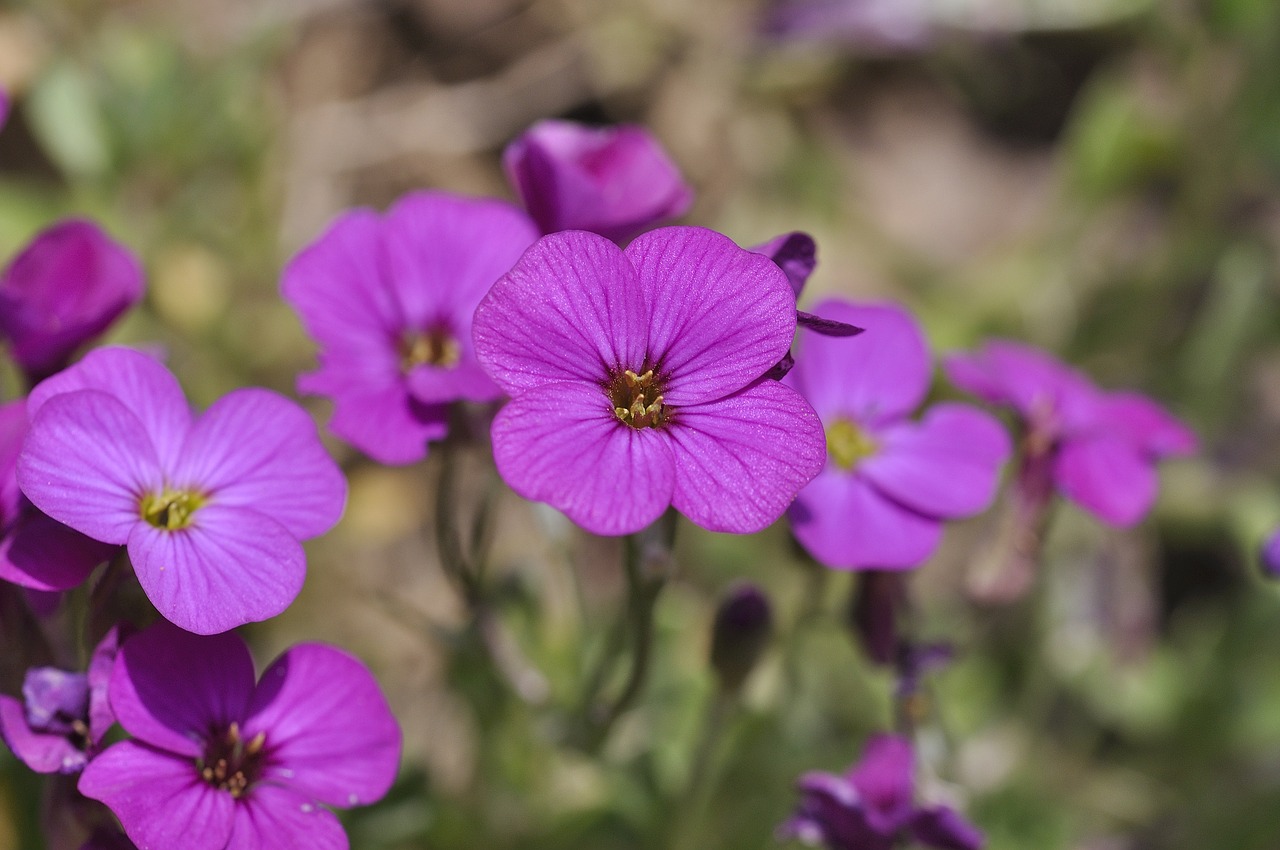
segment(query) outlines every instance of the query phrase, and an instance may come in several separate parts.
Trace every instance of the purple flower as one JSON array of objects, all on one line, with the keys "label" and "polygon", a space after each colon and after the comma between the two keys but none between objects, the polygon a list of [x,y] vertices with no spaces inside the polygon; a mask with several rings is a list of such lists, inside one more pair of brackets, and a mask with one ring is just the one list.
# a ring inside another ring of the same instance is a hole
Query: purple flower
[{"label": "purple flower", "polygon": [[855,340],[833,339],[802,330],[797,367],[785,379],[810,401],[825,425],[828,450],[827,467],[799,496],[789,512],[795,536],[810,554],[827,567],[902,569],[917,566],[936,549],[945,519],[967,516],[983,510],[994,497],[1001,465],[1010,452],[1010,440],[1001,425],[988,414],[964,404],[943,403],[932,406],[918,422],[907,418],[923,400],[929,388],[931,364],[923,334],[909,313],[895,305],[858,305],[832,300],[821,304],[818,312],[868,330]]},{"label": "purple flower", "polygon": [[50,667],[32,668],[24,675],[23,700],[0,694],[0,734],[13,753],[31,769],[39,773],[75,773],[80,771],[96,753],[99,744],[116,719],[108,700],[108,687],[112,667],[119,645],[119,628],[112,628],[95,649],[86,675]]},{"label": "purple flower", "polygon": [[764,34],[774,39],[841,44],[864,51],[878,53],[895,53],[919,50],[928,46],[934,38],[934,24],[926,4],[920,0],[774,0],[770,4],[762,28]]},{"label": "purple flower", "polygon": [[723,235],[701,228],[673,227],[645,233],[624,250],[596,235],[575,230],[544,237],[493,288],[477,310],[473,327],[477,356],[492,378],[514,398],[498,415],[492,429],[495,460],[502,477],[521,496],[547,502],[593,533],[628,534],[651,524],[670,504],[703,528],[743,533],[761,530],[779,516],[800,488],[821,469],[825,452],[820,424],[809,405],[791,389],[760,378],[788,350],[795,328],[794,296],[783,273],[771,261],[736,246]]},{"label": "purple flower", "polygon": [[506,148],[502,161],[509,180],[544,234],[573,229],[588,230],[620,243],[660,222],[681,216],[692,204],[693,192],[684,182],[679,171],[650,133],[638,126],[592,127],[567,121],[547,120],[535,124]]},{"label": "purple flower", "polygon": [[499,201],[463,198],[437,192],[419,192],[404,197],[383,217],[368,209],[346,212],[314,243],[298,254],[283,272],[282,293],[299,314],[308,332],[321,344],[320,371],[300,377],[299,391],[331,397],[336,405],[330,429],[380,463],[405,464],[425,457],[427,441],[443,438],[447,431],[445,403],[457,400],[489,401],[502,395],[476,362],[471,341],[471,320],[477,304],[496,279],[508,270],[538,236],[530,220],[515,207]]},{"label": "purple flower", "polygon": [[46,514],[99,541],[126,546],[143,590],[162,615],[186,630],[207,634],[278,615],[298,595],[305,573],[305,557],[299,541],[324,533],[339,519],[345,499],[345,479],[321,444],[312,421],[295,403],[263,389],[242,389],[224,396],[202,415],[194,417],[175,378],[158,361],[128,348],[103,348],[36,387],[27,402],[32,425],[18,461],[18,480],[24,493]]},{"label": "purple flower", "polygon": [[908,837],[923,845],[944,850],[977,850],[985,844],[984,835],[951,808],[944,806],[918,807],[914,801],[914,757],[910,744],[902,737],[882,734],[871,737],[862,759],[845,776],[816,772],[803,775],[798,784],[802,797],[797,813],[779,829],[779,838],[793,838],[811,845],[822,845],[833,850],[892,850]]},{"label": "purple flower", "polygon": [[1027,465],[1046,460],[1053,483],[1060,493],[1110,525],[1127,526],[1136,523],[1150,510],[1158,491],[1155,462],[1164,457],[1191,454],[1197,449],[1195,434],[1148,397],[1129,392],[1106,392],[1097,388],[1084,375],[1035,348],[1008,341],[988,341],[978,353],[950,355],[944,363],[950,381],[990,403],[1013,407],[1025,421]]},{"label": "purple flower", "polygon": [[2,129],[7,120],[10,108],[10,98],[6,90],[0,87],[0,129]]},{"label": "purple flower", "polygon": [[[769,258],[784,271],[798,300],[809,277],[816,267],[816,244],[809,234],[797,231],[778,236],[766,243],[748,249]],[[861,333],[862,329],[849,324],[833,320],[802,311],[797,311],[797,322],[801,326],[827,336],[846,337]],[[780,378],[794,365],[793,361],[785,360],[787,365],[776,378]]]},{"label": "purple flower", "polygon": [[91,539],[54,520],[39,510],[20,492],[16,471],[20,448],[28,431],[27,403],[24,399],[0,405],[0,578],[34,591],[59,591],[76,587],[84,581],[96,566],[111,557],[117,547]]},{"label": "purple flower", "polygon": [[10,264],[0,279],[0,336],[8,339],[13,357],[34,383],[63,368],[78,347],[103,332],[118,316],[140,299],[143,293],[143,273],[139,262],[127,249],[110,239],[98,226],[89,221],[71,220],[58,223],[39,234]]},{"label": "purple flower", "polygon": [[1280,529],[1276,529],[1263,545],[1261,552],[1261,559],[1264,570],[1268,576],[1273,578],[1280,577]]},{"label": "purple flower", "polygon": [[374,678],[358,660],[336,648],[315,644],[295,645],[271,664],[255,686],[254,663],[245,643],[233,633],[201,638],[160,622],[124,643],[111,675],[110,698],[120,724],[134,738],[109,747],[89,764],[79,781],[80,792],[112,809],[131,840],[140,847],[227,850],[258,848],[344,850],[349,845],[339,821],[325,806],[344,807],[373,803],[385,794],[395,778],[401,750],[400,730]]}]

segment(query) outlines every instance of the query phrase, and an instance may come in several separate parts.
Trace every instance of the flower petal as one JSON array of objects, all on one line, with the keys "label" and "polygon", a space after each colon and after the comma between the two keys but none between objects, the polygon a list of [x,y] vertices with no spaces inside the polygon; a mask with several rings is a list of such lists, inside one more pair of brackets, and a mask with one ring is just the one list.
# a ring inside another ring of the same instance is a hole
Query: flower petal
[{"label": "flower petal", "polygon": [[1106,393],[1098,405],[1097,413],[1099,429],[1129,441],[1152,457],[1188,455],[1196,451],[1198,442],[1194,432],[1150,398],[1134,392]]},{"label": "flower petal", "polygon": [[500,411],[492,427],[494,459],[501,476],[515,492],[530,500],[545,501],[594,534],[617,535],[636,532],[654,522],[671,502],[675,483],[675,467],[668,433],[652,428],[633,429],[618,420],[602,388],[576,382],[549,384],[518,395]]},{"label": "flower petal", "polygon": [[204,635],[223,632],[245,623],[266,620],[282,612],[296,598],[305,577],[305,554],[295,536],[276,520],[249,508],[213,503],[197,508],[190,527],[170,532],[139,522],[127,544],[142,589],[164,618],[188,631]]},{"label": "flower petal", "polygon": [[676,477],[673,505],[693,522],[709,530],[748,533],[761,530],[779,518],[798,493],[822,468],[826,458],[825,439],[819,420],[800,394],[774,381],[764,381],[719,401],[676,410],[668,427],[674,444]]},{"label": "flower petal", "polygon": [[473,321],[473,336],[477,358],[493,380],[508,394],[554,382],[575,380],[598,384],[614,371],[643,369],[648,349],[647,312],[637,273],[617,245],[592,233],[572,231],[547,235],[532,246],[511,271],[498,280],[480,303]]},{"label": "flower petal", "polygon": [[121,347],[105,347],[93,350],[76,364],[41,383],[33,389],[28,399],[28,415],[33,422],[44,404],[55,396],[81,390],[98,390],[116,398],[137,418],[142,434],[149,438],[164,469],[170,469],[176,461],[192,418],[191,410],[178,382],[165,366],[152,357],[139,351]]},{"label": "flower petal", "polygon": [[27,506],[7,536],[0,540],[0,578],[26,588],[43,591],[58,591],[71,589],[83,583],[97,566],[110,558],[119,546],[94,540],[58,522],[31,506]]},{"label": "flower petal", "polygon": [[339,649],[318,644],[300,644],[283,653],[264,673],[254,695],[243,729],[246,739],[265,732],[265,746],[271,757],[266,779],[273,779],[320,802],[339,807],[371,804],[385,795],[395,780],[401,752],[401,730],[375,679],[360,661]]},{"label": "flower petal", "polygon": [[980,512],[990,504],[995,495],[1001,465],[1012,451],[1008,433],[995,418],[975,408],[963,404],[943,403],[932,407],[919,423],[904,421],[880,430],[873,437],[879,441],[879,451],[859,463],[857,470],[879,489],[904,505],[926,515],[944,518],[965,516]]},{"label": "flower petal", "polygon": [[1140,448],[1119,437],[1110,435],[1066,441],[1059,449],[1054,460],[1054,479],[1060,492],[1108,524],[1119,526],[1129,526],[1139,521],[1149,510],[1157,497],[1158,483],[1153,462],[1142,455]]},{"label": "flower petal", "polygon": [[298,385],[299,392],[326,395],[334,401],[335,409],[328,426],[332,432],[380,463],[394,465],[407,464],[420,460],[427,454],[427,442],[443,438],[447,433],[447,408],[443,405],[425,405],[412,398],[404,381],[397,376],[389,378],[385,375],[367,376],[358,371],[333,368],[326,367],[318,372],[299,376]]},{"label": "flower petal", "polygon": [[789,351],[796,327],[794,296],[785,274],[771,260],[741,248],[720,233],[697,227],[668,227],[642,234],[626,248],[626,255],[638,272],[650,317],[649,354],[658,361],[666,381],[665,394],[667,402],[678,407],[716,400],[742,389],[763,375]]},{"label": "flower petal", "polygon": [[172,473],[171,484],[180,487],[191,487],[208,495],[215,504],[251,508],[274,519],[300,540],[322,535],[338,521],[345,503],[347,481],[322,445],[312,419],[295,403],[268,390],[252,388],[234,391],[217,401],[195,423],[184,444],[181,461]]},{"label": "flower petal", "polygon": [[796,298],[798,299],[808,278],[816,267],[816,243],[810,234],[798,231],[778,235],[764,244],[752,246],[749,250],[767,257],[780,267],[786,275]]},{"label": "flower petal", "polygon": [[1276,529],[1267,539],[1262,546],[1260,554],[1262,567],[1268,578],[1280,578],[1280,529]]},{"label": "flower petal", "polygon": [[234,811],[234,825],[231,836],[224,850],[348,850],[349,842],[341,824],[333,813],[302,796],[284,788],[268,785],[258,785],[238,801]]},{"label": "flower petal", "polygon": [[470,351],[472,342],[468,333],[462,360],[453,367],[440,367],[424,364],[416,366],[404,376],[405,383],[411,395],[419,402],[425,405],[437,405],[458,400],[482,402],[495,400],[503,397],[503,392],[488,376]]},{"label": "flower petal", "polygon": [[924,845],[942,850],[980,850],[985,844],[985,838],[979,830],[951,808],[944,806],[934,806],[916,811],[910,826],[910,831],[915,840]]},{"label": "flower petal", "polygon": [[232,828],[235,802],[229,793],[215,789],[201,779],[191,758],[171,755],[132,741],[125,741],[114,745],[95,758],[81,776],[78,787],[82,794],[105,804],[119,819],[127,835],[140,848],[182,848],[186,850],[225,850]]},{"label": "flower petal", "polygon": [[225,730],[232,721],[243,721],[254,687],[254,663],[244,640],[233,634],[196,636],[162,620],[126,640],[117,654],[109,689],[110,702],[123,729],[144,743],[193,759],[201,755],[209,730]]},{"label": "flower petal", "polygon": [[861,759],[850,772],[849,777],[862,800],[868,824],[875,830],[884,834],[893,834],[906,824],[913,812],[914,782],[914,754],[908,740],[896,735],[876,734],[868,741]]},{"label": "flower petal", "polygon": [[887,498],[860,476],[828,468],[801,491],[788,513],[794,535],[811,556],[827,567],[838,569],[907,569],[917,566],[933,552],[940,540],[942,525],[939,521],[910,510]]},{"label": "flower petal", "polygon": [[1029,421],[1058,432],[1092,420],[1100,394],[1086,376],[1043,351],[1034,347],[1006,340],[987,340],[979,351],[968,353],[955,353],[944,358],[944,370],[952,383],[990,403],[1011,406]]},{"label": "flower petal", "polygon": [[56,773],[70,774],[80,771],[88,761],[86,753],[71,742],[68,736],[37,731],[28,726],[24,705],[21,701],[6,695],[0,695],[0,734],[14,755],[34,772],[43,774]]},{"label": "flower petal", "polygon": [[57,395],[44,403],[35,415],[17,465],[17,479],[27,497],[44,513],[97,540],[117,545],[126,542],[133,527],[140,522],[139,499],[143,494],[158,488],[164,479],[154,447],[138,417],[117,398],[93,389]]},{"label": "flower petal", "polygon": [[110,704],[110,680],[122,638],[131,636],[133,626],[122,624],[111,628],[98,643],[90,659],[87,674],[90,691],[89,714],[90,739],[95,745],[100,742],[116,721],[115,711]]},{"label": "flower petal", "polygon": [[927,394],[932,369],[927,344],[921,329],[909,312],[895,304],[858,304],[832,299],[814,306],[814,312],[826,318],[862,328],[866,331],[851,339],[823,336],[805,329],[801,331],[795,367],[785,380],[807,398],[826,424],[839,417],[847,417],[867,426],[900,418],[914,411]]}]

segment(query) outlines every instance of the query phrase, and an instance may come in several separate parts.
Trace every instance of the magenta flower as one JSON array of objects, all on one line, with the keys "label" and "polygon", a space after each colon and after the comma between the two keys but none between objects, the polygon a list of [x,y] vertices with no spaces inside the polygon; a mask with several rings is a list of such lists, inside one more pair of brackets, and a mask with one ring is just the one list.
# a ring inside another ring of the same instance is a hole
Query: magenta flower
[{"label": "magenta flower", "polygon": [[175,378],[156,360],[127,348],[103,348],[36,387],[27,402],[32,425],[18,462],[18,480],[26,496],[48,515],[97,540],[127,547],[142,589],[163,616],[186,630],[207,635],[277,615],[293,601],[303,582],[306,560],[299,541],[322,534],[336,523],[345,502],[346,481],[321,444],[312,421],[295,403],[263,389],[243,389],[226,395],[201,416],[194,417]]},{"label": "magenta flower", "polygon": [[0,579],[37,591],[60,591],[79,586],[97,565],[111,557],[118,547],[91,539],[49,517],[34,506],[21,492],[16,478],[19,452],[28,431],[27,403],[24,399],[0,405]]},{"label": "magenta flower", "polygon": [[1044,460],[1058,492],[1107,523],[1124,527],[1140,521],[1153,504],[1158,491],[1155,463],[1163,457],[1194,453],[1198,441],[1190,430],[1152,400],[1136,393],[1101,391],[1082,374],[1037,349],[1010,341],[989,341],[976,353],[951,355],[944,363],[950,381],[988,402],[1011,407],[1021,415],[1026,429],[1027,465]]},{"label": "magenta flower", "polygon": [[684,214],[693,202],[692,190],[685,184],[676,166],[649,132],[639,126],[593,127],[566,121],[546,120],[536,123],[504,150],[503,163],[509,181],[544,234],[573,229],[588,230],[620,243],[658,223]]},{"label": "magenta flower", "polygon": [[796,814],[779,828],[779,838],[793,838],[814,846],[821,845],[833,850],[893,850],[906,840],[942,850],[978,850],[986,844],[983,834],[951,808],[941,805],[921,807],[914,802],[914,756],[908,740],[898,736],[881,734],[870,738],[860,762],[844,775],[815,772],[803,775],[798,784],[802,799]]},{"label": "magenta flower", "polygon": [[95,223],[81,220],[61,221],[42,232],[12,261],[0,279],[0,337],[8,339],[12,355],[34,384],[64,367],[76,349],[104,331],[121,314],[140,299],[143,293],[143,272],[137,259],[125,248],[109,238]]},{"label": "magenta flower", "polygon": [[254,663],[245,643],[233,633],[201,638],[160,622],[124,643],[112,673],[109,696],[119,722],[134,739],[112,745],[92,761],[81,776],[78,790],[112,809],[132,842],[143,848],[198,850],[345,850],[349,844],[338,820],[328,808],[370,804],[383,797],[395,779],[401,750],[401,731],[373,677],[359,661],[339,649],[317,644],[294,645],[271,664],[255,686]]},{"label": "magenta flower", "polygon": [[1262,565],[1266,574],[1273,578],[1280,577],[1280,529],[1276,529],[1262,546],[1261,555]]},{"label": "magenta flower", "polygon": [[828,567],[903,569],[917,566],[937,548],[944,521],[983,511],[995,494],[1001,465],[1010,452],[1010,440],[1000,424],[986,413],[963,404],[943,403],[932,406],[918,422],[908,418],[924,399],[930,385],[931,362],[923,334],[909,313],[895,305],[857,305],[834,300],[819,305],[822,315],[868,329],[857,339],[833,339],[802,330],[797,364],[786,380],[810,401],[825,425],[828,450],[827,467],[799,496],[789,512],[794,535],[812,556]]},{"label": "magenta flower", "polygon": [[78,773],[96,753],[103,738],[116,720],[108,700],[108,688],[112,666],[119,646],[119,628],[112,628],[96,647],[86,673],[74,673],[51,667],[32,668],[24,675],[23,700],[0,694],[0,734],[15,756],[36,773]]},{"label": "magenta flower", "polygon": [[809,405],[791,389],[760,378],[788,350],[795,328],[794,297],[783,272],[768,259],[741,249],[722,235],[701,228],[673,227],[645,233],[623,250],[600,236],[576,230],[542,238],[498,281],[477,310],[473,329],[477,358],[512,400],[499,414],[492,428],[495,461],[502,476],[520,496],[549,503],[592,532],[613,535],[631,533],[651,524],[670,504],[703,528],[743,533],[760,530],[775,520],[824,463],[821,426]]},{"label": "magenta flower", "polygon": [[439,192],[420,192],[403,197],[383,218],[368,209],[343,214],[318,240],[298,254],[285,269],[281,287],[284,298],[297,310],[308,332],[321,346],[319,371],[300,377],[299,391],[331,397],[336,407],[329,427],[339,436],[383,464],[406,464],[425,457],[428,442],[446,436],[446,403],[458,400],[490,401],[502,395],[476,362],[471,341],[471,319],[477,304],[494,281],[508,270],[538,235],[522,212],[504,202],[457,197]]}]

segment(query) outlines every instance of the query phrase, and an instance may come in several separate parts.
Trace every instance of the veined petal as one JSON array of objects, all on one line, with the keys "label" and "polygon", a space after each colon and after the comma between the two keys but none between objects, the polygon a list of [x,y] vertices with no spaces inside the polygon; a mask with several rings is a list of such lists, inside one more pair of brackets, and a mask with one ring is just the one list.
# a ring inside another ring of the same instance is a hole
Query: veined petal
[{"label": "veined petal", "polygon": [[140,848],[182,848],[186,850],[225,850],[232,828],[235,802],[229,793],[215,789],[201,779],[192,758],[172,755],[132,741],[125,741],[114,745],[92,760],[80,778],[78,788],[85,796],[102,802],[116,815],[129,838]]},{"label": "veined petal", "polygon": [[655,521],[671,502],[675,483],[675,468],[669,434],[655,428],[632,428],[618,420],[602,387],[568,382],[545,385],[517,396],[500,411],[492,427],[494,459],[501,476],[516,493],[528,499],[547,502],[593,534],[618,535],[636,532]]},{"label": "veined petal", "polygon": [[672,504],[692,521],[708,530],[747,533],[761,530],[779,518],[798,493],[822,468],[826,459],[824,434],[817,415],[798,393],[773,381],[763,381],[725,399],[676,410],[668,426],[674,446],[676,478]]},{"label": "veined petal", "polygon": [[923,562],[936,548],[941,536],[942,522],[905,508],[882,494],[860,476],[828,468],[801,491],[788,513],[795,537],[813,557],[825,566],[837,569],[909,569]]},{"label": "veined petal", "polygon": [[995,495],[1001,465],[1011,453],[1010,437],[995,417],[963,404],[943,403],[932,407],[919,423],[904,421],[879,430],[873,435],[879,444],[879,450],[859,463],[857,470],[879,489],[906,506],[926,515],[944,518],[965,516],[979,512],[988,506]]},{"label": "veined petal", "polygon": [[858,304],[837,300],[827,300],[814,306],[814,312],[822,317],[853,325],[866,331],[853,338],[837,338],[820,335],[806,329],[801,331],[795,367],[786,377],[786,382],[806,397],[825,423],[846,416],[868,426],[904,417],[914,411],[927,394],[932,369],[927,343],[919,326],[909,312],[895,304]]},{"label": "veined petal", "polygon": [[17,477],[25,495],[44,513],[97,540],[117,545],[126,542],[133,527],[140,522],[139,497],[161,485],[163,477],[156,451],[141,421],[120,399],[97,390],[82,390],[53,396],[38,408],[18,462]]},{"label": "veined petal", "polygon": [[393,465],[406,464],[420,460],[427,454],[427,443],[447,435],[447,408],[443,405],[425,405],[412,398],[404,381],[400,378],[381,375],[370,377],[360,372],[328,367],[320,371],[300,376],[298,386],[299,392],[324,395],[334,400],[335,410],[328,427],[332,432],[380,463]]},{"label": "veined petal", "polygon": [[339,821],[333,813],[303,796],[282,787],[260,784],[239,800],[234,810],[234,824],[231,836],[224,850],[349,850],[348,839]]},{"label": "veined petal", "polygon": [[282,612],[296,597],[305,579],[305,554],[295,536],[276,520],[249,508],[212,503],[196,509],[191,526],[171,532],[139,522],[127,544],[141,587],[162,616],[183,629],[201,635],[220,633],[245,623],[266,620]]},{"label": "veined petal", "polygon": [[659,364],[665,383],[667,402],[677,407],[713,401],[738,391],[762,376],[788,352],[796,329],[795,297],[784,273],[771,260],[741,248],[720,233],[697,227],[668,227],[642,234],[626,248],[626,255],[639,274],[650,322],[649,353]]},{"label": "veined petal", "polygon": [[473,321],[473,337],[477,358],[493,380],[506,392],[514,396],[524,390],[556,382],[576,380],[596,384],[604,382],[612,371],[643,370],[649,349],[646,306],[636,271],[615,244],[596,234],[579,231],[554,233],[537,241],[507,274],[499,279],[480,303]]},{"label": "veined petal", "polygon": [[152,357],[137,350],[121,347],[105,347],[93,350],[76,364],[44,381],[33,389],[28,399],[28,415],[33,422],[44,404],[51,398],[80,390],[97,390],[114,397],[138,419],[141,433],[149,438],[163,469],[171,469],[176,460],[192,418],[191,410],[178,382],[165,366]]},{"label": "veined petal", "polygon": [[265,732],[265,745],[271,756],[266,778],[331,806],[343,807],[370,804],[385,795],[396,777],[401,751],[401,731],[375,679],[360,661],[339,649],[317,644],[300,644],[286,651],[264,673],[254,695],[243,729],[246,739]]},{"label": "veined petal", "polygon": [[126,640],[117,654],[109,689],[111,705],[124,729],[142,742],[187,758],[194,776],[194,759],[202,754],[205,740],[212,730],[222,730],[244,718],[254,687],[254,665],[244,641],[234,634],[197,637],[165,621],[160,621]]},{"label": "veined petal", "polygon": [[217,401],[195,422],[184,445],[181,460],[171,475],[171,485],[194,488],[219,505],[251,508],[277,521],[299,540],[321,535],[338,521],[345,503],[347,481],[322,445],[312,420],[297,404],[268,390],[252,388],[234,391]]},{"label": "veined petal", "polygon": [[110,558],[119,546],[94,540],[58,522],[34,508],[27,506],[8,535],[0,540],[0,578],[26,588],[42,591],[61,591],[77,587],[88,577],[95,567]]},{"label": "veined petal", "polygon": [[1054,460],[1054,479],[1061,493],[1105,522],[1117,526],[1129,526],[1139,521],[1149,510],[1157,497],[1158,483],[1153,461],[1143,455],[1139,447],[1117,436],[1107,435],[1066,441],[1059,449]]}]

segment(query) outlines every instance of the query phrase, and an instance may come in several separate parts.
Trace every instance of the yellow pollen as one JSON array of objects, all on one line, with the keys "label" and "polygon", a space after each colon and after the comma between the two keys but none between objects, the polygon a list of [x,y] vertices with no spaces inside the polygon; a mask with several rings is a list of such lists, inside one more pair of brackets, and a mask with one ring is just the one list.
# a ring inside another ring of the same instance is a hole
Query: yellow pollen
[{"label": "yellow pollen", "polygon": [[851,420],[843,417],[837,419],[826,428],[827,446],[829,456],[838,467],[845,470],[851,470],[861,461],[875,454],[879,448],[877,443]]},{"label": "yellow pollen", "polygon": [[183,529],[192,525],[194,513],[206,502],[206,497],[202,494],[188,490],[172,490],[166,488],[161,494],[150,493],[143,496],[138,504],[141,518],[154,527],[170,531]]},{"label": "yellow pollen", "polygon": [[419,365],[428,365],[444,368],[451,368],[457,365],[460,359],[460,346],[451,333],[444,327],[437,327],[426,331],[414,331],[405,333],[398,342],[398,349],[400,354],[402,371],[407,372]]},{"label": "yellow pollen", "polygon": [[659,379],[652,368],[640,374],[628,369],[616,375],[608,385],[608,394],[613,403],[615,416],[622,422],[634,428],[659,427],[669,419],[671,412],[665,405]]}]

